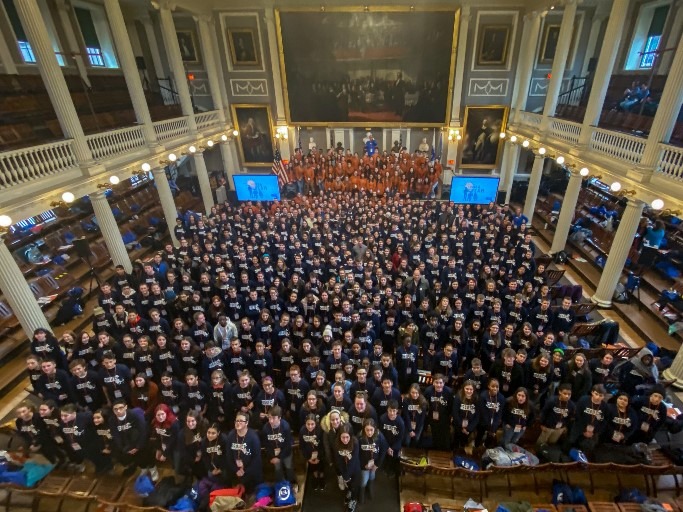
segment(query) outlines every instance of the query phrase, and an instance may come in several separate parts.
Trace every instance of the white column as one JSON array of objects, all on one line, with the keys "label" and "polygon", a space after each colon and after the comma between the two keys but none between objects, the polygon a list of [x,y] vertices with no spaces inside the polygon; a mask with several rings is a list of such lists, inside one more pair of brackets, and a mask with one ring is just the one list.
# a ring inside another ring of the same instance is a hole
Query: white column
[{"label": "white column", "polygon": [[541,131],[547,130],[549,126],[551,117],[554,116],[564,75],[567,59],[570,49],[577,7],[577,0],[566,0],[559,34],[551,72],[551,78],[549,82],[543,113],[543,119],[541,125]]},{"label": "white column", "polygon": [[524,214],[529,220],[529,225],[531,225],[537,200],[541,180],[543,173],[544,162],[545,158],[543,156],[536,154],[533,165],[531,174],[529,180],[527,192],[524,207]]},{"label": "white column", "polygon": [[89,88],[91,85],[87,72],[87,68],[82,54],[82,50],[76,37],[76,31],[74,30],[70,15],[71,11],[71,6],[64,0],[58,0],[56,3],[60,22],[67,41],[67,48],[72,54],[65,59],[68,63],[68,59],[72,57],[78,70],[79,74]]},{"label": "white column", "polygon": [[165,169],[163,168],[154,168],[152,171],[156,185],[156,187],[160,200],[164,214],[165,219],[169,229],[171,239],[174,246],[178,248],[179,244],[174,232],[174,228],[176,224],[176,220],[178,216],[177,210],[166,174]]},{"label": "white column", "polygon": [[672,64],[668,72],[668,76],[662,94],[650,131],[639,167],[650,169],[656,168],[660,155],[659,143],[663,142],[668,143],[672,135],[683,100],[683,36],[679,41]]},{"label": "white column", "polygon": [[159,146],[147,103],[135,57],[123,16],[118,0],[104,0],[104,4],[112,35],[115,45],[119,61],[127,86],[138,124],[142,125],[143,135],[148,146],[152,147]]},{"label": "white column", "polygon": [[149,73],[150,81],[152,81],[154,90],[158,87],[157,78],[164,78],[164,70],[158,44],[157,45],[156,35],[152,21],[152,19],[148,16],[144,16],[141,21],[145,30],[146,37],[154,68],[154,74]]},{"label": "white column", "polygon": [[37,4],[36,0],[14,0],[23,27],[32,49],[36,57],[36,63],[53,106],[65,138],[73,139],[74,152],[80,164],[85,165],[92,165],[94,162],[92,154],[87,144],[83,130],[62,71],[57,61],[55,53],[49,38],[47,27]]},{"label": "white column", "polygon": [[173,6],[169,0],[159,0],[158,4],[159,6],[162,34],[169,64],[179,98],[183,115],[187,117],[189,130],[191,134],[197,134],[197,127],[194,115],[194,109],[180,50],[171,10]]},{"label": "white column", "polygon": [[611,245],[608,257],[595,293],[591,298],[592,302],[602,307],[610,307],[616,286],[621,277],[623,269],[634,239],[642,214],[645,203],[636,199],[629,199]]},{"label": "white column", "polygon": [[450,123],[450,127],[459,127],[461,123],[460,116],[461,105],[463,93],[463,83],[465,63],[467,60],[467,51],[466,44],[468,36],[469,24],[471,18],[470,5],[465,2],[460,9],[460,22],[458,32],[458,41],[456,51],[455,74],[453,84],[453,90],[451,116]]},{"label": "white column", "polygon": [[523,32],[523,42],[521,46],[513,90],[511,98],[511,104],[514,109],[514,117],[513,122],[517,122],[519,118],[519,113],[524,110],[530,86],[537,44],[540,32],[541,18],[539,11],[533,11],[528,13],[524,17]]},{"label": "white column", "polygon": [[[122,265],[128,273],[132,272],[132,265],[116,220],[111,209],[104,192],[99,191],[90,195],[92,206],[105,243],[114,265]],[[174,226],[168,226],[172,230]]]},{"label": "white column", "polygon": [[587,146],[590,139],[592,128],[598,124],[604,103],[607,90],[618,51],[630,0],[613,0],[612,8],[606,29],[594,77],[579,139],[579,145]]},{"label": "white column", "polygon": [[221,125],[225,128],[226,120],[219,83],[220,80],[218,70],[223,68],[218,66],[218,62],[215,55],[213,43],[210,32],[212,27],[211,23],[211,17],[206,15],[198,16],[198,25],[199,35],[205,63],[208,63],[205,67],[207,71],[209,83],[214,109],[218,111],[218,114]]},{"label": "white column", "polygon": [[277,42],[277,35],[274,18],[274,12],[272,8],[265,8],[265,19],[267,31],[270,57],[271,59],[271,70],[276,102],[276,125],[286,125],[285,107],[279,57],[279,50]]},{"label": "white column", "polygon": [[2,271],[0,275],[0,289],[3,293],[29,340],[36,328],[44,328],[51,330],[49,323],[37,302],[24,276],[14,260],[2,237],[0,235],[0,267]]},{"label": "white column", "polygon": [[215,205],[209,179],[208,171],[206,165],[203,152],[197,151],[192,155],[195,169],[198,179],[203,202],[207,215],[211,212],[211,207]]},{"label": "white column", "polygon": [[678,351],[674,360],[670,367],[665,370],[662,374],[662,378],[669,380],[673,380],[673,386],[679,389],[683,389],[683,345]]},{"label": "white column", "polygon": [[570,177],[568,185],[565,192],[550,251],[550,254],[555,254],[565,249],[570,227],[574,216],[581,186],[582,178],[577,169],[570,170]]},{"label": "white column", "polygon": [[5,74],[9,74],[14,75],[18,74],[18,73],[12,52],[10,50],[6,42],[4,37],[0,37],[0,64],[2,64]]},{"label": "white column", "polygon": [[235,164],[236,159],[234,154],[235,150],[234,142],[230,141],[222,142],[219,144],[228,190],[234,190],[233,176],[235,171],[238,170]]},{"label": "white column", "polygon": [[499,190],[504,190],[506,193],[505,203],[510,203],[510,194],[519,159],[520,148],[518,144],[514,144],[508,139],[505,144],[505,150],[503,155],[503,159],[501,167],[501,180],[499,184]]}]

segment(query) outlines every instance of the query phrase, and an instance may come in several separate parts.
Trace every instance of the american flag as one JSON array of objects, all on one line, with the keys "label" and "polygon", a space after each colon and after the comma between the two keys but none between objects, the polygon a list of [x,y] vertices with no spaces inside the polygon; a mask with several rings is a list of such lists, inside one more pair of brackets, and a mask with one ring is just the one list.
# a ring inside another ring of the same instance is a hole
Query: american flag
[{"label": "american flag", "polygon": [[281,186],[289,184],[290,182],[289,176],[284,168],[281,157],[280,150],[276,148],[274,155],[274,160],[272,168],[272,172],[276,175]]}]

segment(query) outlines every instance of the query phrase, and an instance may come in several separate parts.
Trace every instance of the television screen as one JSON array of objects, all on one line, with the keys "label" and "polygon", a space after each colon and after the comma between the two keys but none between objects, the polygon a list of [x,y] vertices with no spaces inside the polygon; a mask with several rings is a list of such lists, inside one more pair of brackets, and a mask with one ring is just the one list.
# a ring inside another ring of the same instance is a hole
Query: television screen
[{"label": "television screen", "polygon": [[242,174],[234,174],[233,179],[236,193],[238,201],[267,201],[280,200],[280,190],[277,176],[270,174],[252,174],[248,175]]},{"label": "television screen", "polygon": [[451,184],[450,201],[461,204],[486,204],[496,201],[499,184],[499,177],[467,176],[453,176]]}]

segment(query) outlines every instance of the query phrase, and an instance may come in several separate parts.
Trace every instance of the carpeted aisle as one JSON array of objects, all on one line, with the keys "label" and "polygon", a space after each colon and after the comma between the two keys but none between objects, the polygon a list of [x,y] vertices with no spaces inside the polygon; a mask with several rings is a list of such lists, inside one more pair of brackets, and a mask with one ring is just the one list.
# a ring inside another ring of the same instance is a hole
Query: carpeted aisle
[{"label": "carpeted aisle", "polygon": [[[340,512],[344,510],[344,497],[337,484],[337,479],[332,470],[328,468],[325,491],[314,491],[311,480],[307,481],[304,494],[302,512]],[[383,471],[379,470],[374,485],[374,497],[371,501],[366,498],[365,503],[358,506],[357,510],[365,512],[372,511],[397,511],[400,507],[400,498],[398,488],[398,476],[390,478]]]}]

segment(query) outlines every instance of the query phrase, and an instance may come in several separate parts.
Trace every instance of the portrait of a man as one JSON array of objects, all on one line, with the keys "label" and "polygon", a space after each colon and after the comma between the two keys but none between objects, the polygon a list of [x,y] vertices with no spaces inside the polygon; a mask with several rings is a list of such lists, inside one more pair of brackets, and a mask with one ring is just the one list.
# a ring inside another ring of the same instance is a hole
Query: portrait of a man
[{"label": "portrait of a man", "polygon": [[477,66],[487,66],[504,65],[507,61],[510,32],[510,26],[506,25],[487,25],[481,27],[481,32],[478,52],[477,57]]},{"label": "portrait of a man", "polygon": [[228,29],[228,38],[230,50],[231,62],[234,67],[245,66],[261,66],[260,55],[256,42],[256,36],[255,31],[251,29],[240,28],[238,29]]},{"label": "portrait of a man", "polygon": [[233,119],[239,132],[240,151],[245,165],[258,166],[271,166],[274,158],[270,116],[268,105],[232,105]]},{"label": "portrait of a man", "polygon": [[494,169],[498,163],[499,149],[502,139],[500,135],[505,129],[507,118],[507,108],[502,106],[493,106],[489,107],[467,107],[465,114],[465,120],[462,158],[461,163],[462,168]]},{"label": "portrait of a man", "polygon": [[195,35],[190,29],[186,31],[178,31],[176,32],[182,60],[186,63],[199,63],[199,60]]}]

